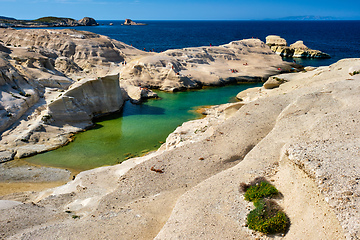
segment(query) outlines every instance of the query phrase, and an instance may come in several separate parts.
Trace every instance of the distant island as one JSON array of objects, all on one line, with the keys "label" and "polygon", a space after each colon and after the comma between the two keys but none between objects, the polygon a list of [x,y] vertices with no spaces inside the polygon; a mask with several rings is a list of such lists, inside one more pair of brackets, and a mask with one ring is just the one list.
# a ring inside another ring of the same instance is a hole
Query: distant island
[{"label": "distant island", "polygon": [[134,25],[146,25],[148,24],[142,23],[137,23],[133,21],[130,19],[125,19],[125,22],[121,25],[129,25],[127,26]]},{"label": "distant island", "polygon": [[268,20],[291,20],[306,21],[323,20],[338,20],[334,17],[330,16],[318,16],[310,15],[306,15],[304,16],[291,16],[275,19],[265,19]]},{"label": "distant island", "polygon": [[79,20],[77,20],[70,18],[63,18],[48,16],[50,17],[44,17],[34,20],[19,20],[12,18],[0,16],[0,28],[23,27],[27,27],[31,28],[36,27],[61,27],[84,26],[95,26],[99,25],[96,21],[95,19],[89,17],[85,17]]}]

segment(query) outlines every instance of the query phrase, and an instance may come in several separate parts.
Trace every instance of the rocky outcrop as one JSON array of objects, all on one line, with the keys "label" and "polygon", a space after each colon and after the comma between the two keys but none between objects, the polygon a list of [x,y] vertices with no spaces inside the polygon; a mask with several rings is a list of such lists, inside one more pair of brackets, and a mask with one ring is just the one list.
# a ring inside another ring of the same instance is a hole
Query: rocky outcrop
[{"label": "rocky outcrop", "polygon": [[107,37],[91,33],[67,29],[67,30],[28,29],[24,30],[2,29],[0,36],[0,89],[2,93],[0,97],[0,130],[1,134],[0,143],[1,162],[28,156],[61,146],[69,141],[72,134],[82,130],[92,124],[92,117],[120,110],[126,95],[120,87],[118,75],[123,66],[122,62],[129,61],[133,58],[149,54]]},{"label": "rocky outcrop", "polygon": [[266,37],[266,43],[269,47],[270,45],[271,50],[277,54],[278,54],[283,57],[307,58],[330,58],[330,55],[322,52],[318,50],[314,50],[309,48],[300,40],[289,46],[287,46],[287,44],[286,40],[278,36],[273,35],[269,35],[271,36]]},{"label": "rocky outcrop", "polygon": [[49,116],[48,122],[52,120],[52,119],[58,122],[72,123],[73,122],[90,122],[94,117],[120,110],[124,101],[119,83],[119,76],[116,75],[99,78],[94,80],[81,80],[72,85],[71,87],[57,98],[48,104]]},{"label": "rocky outcrop", "polygon": [[135,25],[146,25],[148,24],[142,23],[137,23],[133,21],[130,19],[125,19],[125,21],[122,25],[132,26]]},{"label": "rocky outcrop", "polygon": [[[36,30],[30,29],[21,30],[7,29],[2,29],[0,39],[3,41],[5,46],[11,47],[13,51],[23,51],[18,54],[18,58],[27,60],[27,56],[19,57],[24,55],[35,54],[50,61],[51,65],[57,70],[76,80],[83,78],[94,78],[103,76],[113,72],[119,72],[122,67],[122,62],[129,61],[135,56],[140,56],[149,54],[136,49],[118,41],[110,39],[108,37],[88,32],[72,30],[73,29],[56,30],[40,29]],[[62,63],[59,62],[61,59]]]},{"label": "rocky outcrop", "polygon": [[85,26],[95,26],[99,25],[96,21],[95,19],[89,17],[85,17],[79,20],[78,21],[79,24]]},{"label": "rocky outcrop", "polygon": [[273,54],[269,48],[262,42],[256,39],[245,39],[247,40],[236,41],[220,46],[199,47],[170,50],[158,54],[150,55],[128,63],[122,71],[121,76],[127,84],[151,88],[159,88],[166,91],[175,91],[192,88],[198,88],[204,85],[222,85],[233,82],[260,82],[272,75],[284,71],[290,71],[293,66],[289,63],[283,62],[280,57]]},{"label": "rocky outcrop", "polygon": [[290,219],[291,224],[286,234],[274,236],[280,239],[359,239],[359,208],[360,194],[358,173],[360,167],[358,163],[360,90],[358,86],[360,74],[350,75],[359,63],[359,59],[347,59],[330,66],[317,68],[311,71],[276,76],[285,80],[278,88],[269,89],[261,88],[251,89],[242,94],[242,102],[211,109],[207,118],[188,123],[178,128],[159,151],[143,157],[131,159],[119,165],[95,169],[81,173],[66,185],[22,198],[25,204],[0,202],[1,237],[14,239],[33,238],[39,239],[64,238],[151,239],[241,239],[268,238],[248,229],[245,222],[246,216],[252,208],[239,191],[240,184],[249,182],[258,177],[264,177],[281,192],[278,203]]},{"label": "rocky outcrop", "polygon": [[269,46],[287,46],[287,41],[285,39],[280,37],[281,36],[274,35],[270,35],[266,37],[266,44]]}]

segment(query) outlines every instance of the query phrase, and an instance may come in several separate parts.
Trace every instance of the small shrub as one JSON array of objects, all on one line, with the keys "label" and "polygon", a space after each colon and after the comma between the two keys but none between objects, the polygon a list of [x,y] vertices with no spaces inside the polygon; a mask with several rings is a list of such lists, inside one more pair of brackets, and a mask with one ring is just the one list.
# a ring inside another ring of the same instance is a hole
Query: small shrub
[{"label": "small shrub", "polygon": [[244,193],[245,200],[253,202],[255,207],[247,216],[247,225],[250,229],[261,232],[267,234],[281,233],[285,233],[290,225],[290,221],[286,215],[276,203],[275,201],[266,198],[273,196],[279,193],[277,189],[269,183],[261,178],[257,178],[251,184],[240,183],[240,190],[245,190],[245,195]]},{"label": "small shrub", "polygon": [[351,73],[348,73],[352,76],[357,75],[355,74],[360,74],[360,71],[355,71]]},{"label": "small shrub", "polygon": [[250,212],[247,217],[247,224],[250,229],[264,233],[269,234],[285,232],[287,231],[289,221],[286,215],[283,211],[279,210],[274,212],[267,202],[262,199],[254,202],[255,209]]},{"label": "small shrub", "polygon": [[255,185],[248,188],[245,194],[245,200],[254,202],[255,201],[266,197],[270,197],[278,193],[278,191],[275,187],[268,183],[263,181],[263,182],[260,183]]},{"label": "small shrub", "polygon": [[52,115],[48,114],[44,114],[46,115],[42,116],[41,120],[46,123],[47,122],[52,118]]}]

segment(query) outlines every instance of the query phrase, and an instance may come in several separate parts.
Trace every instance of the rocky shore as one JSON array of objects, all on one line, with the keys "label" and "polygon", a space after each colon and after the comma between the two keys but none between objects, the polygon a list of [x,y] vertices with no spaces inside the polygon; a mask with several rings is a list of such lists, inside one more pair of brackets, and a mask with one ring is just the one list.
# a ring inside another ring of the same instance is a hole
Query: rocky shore
[{"label": "rocky shore", "polygon": [[[20,194],[3,196],[0,202],[0,237],[6,239],[67,239],[75,237],[81,239],[320,239],[356,239],[360,238],[359,187],[359,103],[360,59],[344,59],[330,66],[304,69],[298,73],[291,64],[285,62],[264,43],[255,39],[236,41],[222,46],[191,48],[155,53],[143,52],[124,44],[99,35],[71,30],[46,30],[26,31],[6,30],[1,33],[1,56],[2,124],[8,124],[1,135],[2,156],[19,157],[40,145],[49,146],[67,139],[69,134],[90,125],[92,116],[118,110],[126,99],[139,100],[145,96],[152,96],[151,91],[142,93],[145,88],[159,88],[168,92],[205,85],[218,85],[236,81],[266,81],[263,87],[249,89],[238,94],[239,102],[207,108],[205,118],[185,123],[173,132],[159,150],[143,157],[130,159],[121,164],[82,172],[65,185],[40,192],[24,192]],[[269,236],[256,233],[246,228],[245,219],[252,207],[239,190],[241,184],[250,182],[257,177],[264,177],[282,193],[276,202],[289,217],[291,224],[287,233]],[[11,176],[11,170],[5,170],[4,176]],[[71,177],[64,172],[63,177]],[[46,38],[52,33],[51,40]]]}]

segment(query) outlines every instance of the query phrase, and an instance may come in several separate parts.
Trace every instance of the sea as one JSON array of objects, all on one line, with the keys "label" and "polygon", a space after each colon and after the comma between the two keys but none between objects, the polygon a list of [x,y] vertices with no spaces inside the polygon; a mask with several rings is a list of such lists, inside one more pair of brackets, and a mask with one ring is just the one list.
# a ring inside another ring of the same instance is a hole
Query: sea
[{"label": "sea", "polygon": [[140,26],[128,26],[122,25],[123,20],[99,20],[99,26],[87,27],[77,27],[74,29],[89,31],[99,34],[105,35],[117,40],[133,46],[139,49],[152,50],[159,52],[169,49],[176,49],[188,47],[192,47],[227,44],[233,41],[251,38],[258,38],[264,42],[267,35],[277,35],[287,40],[288,45],[300,40],[310,48],[322,51],[331,55],[331,59],[313,59],[309,60],[301,59],[295,59],[301,64],[308,66],[317,66],[328,65],[344,58],[355,58],[360,57],[360,21],[249,21],[156,21],[134,20],[136,22],[146,23],[148,25]]},{"label": "sea", "polygon": [[[70,169],[76,172],[106,165],[113,165],[132,157],[141,156],[157,149],[165,141],[167,136],[185,121],[193,120],[200,117],[195,110],[200,107],[208,105],[216,105],[234,101],[237,93],[248,88],[262,86],[259,83],[251,84],[231,85],[223,87],[216,87],[173,93],[158,92],[160,99],[149,100],[140,105],[136,105],[126,102],[121,112],[97,119],[93,129],[76,134],[75,141],[61,148],[25,159],[29,163],[39,165],[57,167]],[[267,35],[278,35],[286,39],[289,45],[301,39],[310,48],[322,51],[331,55],[330,59],[305,59],[295,58],[296,62],[305,66],[323,66],[332,64],[343,58],[360,58],[360,21],[151,21],[133,20],[137,22],[145,23],[148,25],[130,26],[124,26],[122,20],[98,20],[99,26],[85,27],[74,27],[75,29],[89,31],[107,36],[135,47],[142,50],[160,52],[170,49],[226,44],[233,41],[249,38],[258,38],[264,41]],[[295,59],[283,59],[290,62]]]}]

